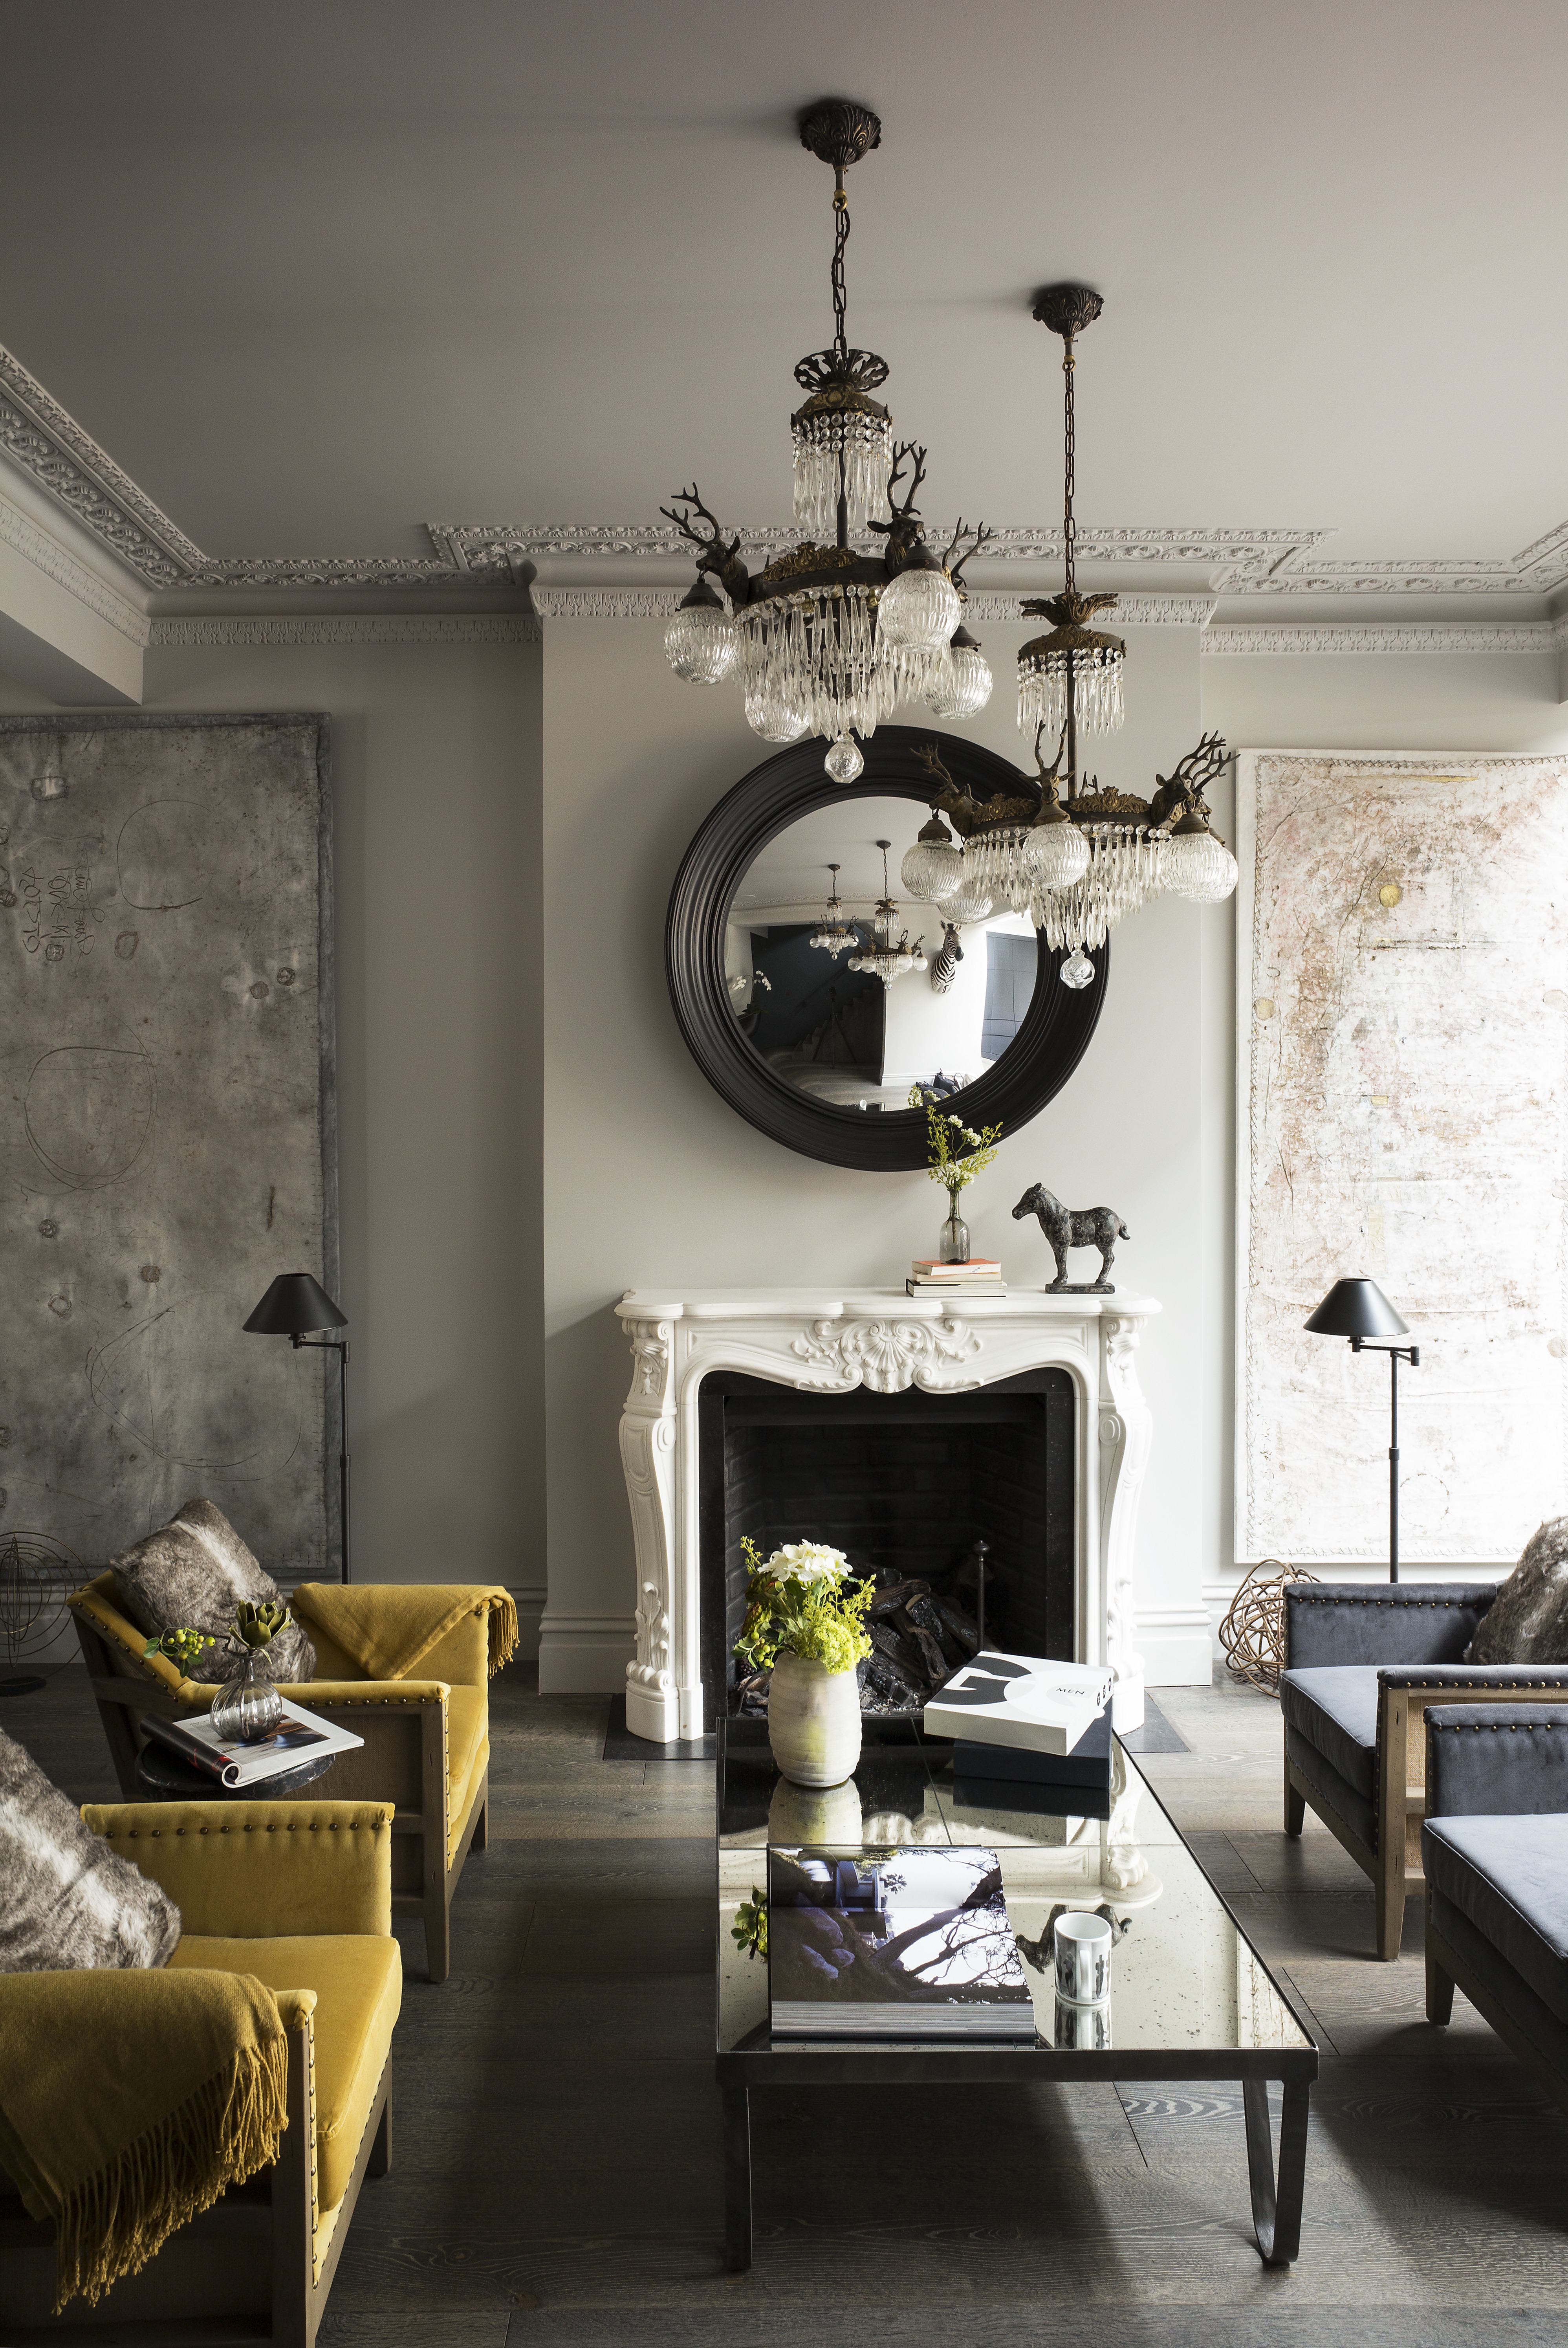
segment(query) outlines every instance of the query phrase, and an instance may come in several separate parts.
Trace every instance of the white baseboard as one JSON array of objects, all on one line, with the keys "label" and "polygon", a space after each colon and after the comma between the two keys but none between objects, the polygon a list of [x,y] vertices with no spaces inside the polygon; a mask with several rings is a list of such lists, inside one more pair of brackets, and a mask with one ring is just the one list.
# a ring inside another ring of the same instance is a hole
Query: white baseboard
[{"label": "white baseboard", "polygon": [[1153,1610],[1137,1615],[1136,1645],[1144,1661],[1144,1683],[1148,1687],[1207,1684],[1211,1676],[1211,1639],[1209,1609],[1205,1606],[1190,1608]]},{"label": "white baseboard", "polygon": [[617,1694],[625,1690],[627,1665],[635,1652],[635,1622],[630,1614],[582,1615],[556,1612],[546,1606],[540,1622],[538,1650],[540,1694]]},{"label": "white baseboard", "polygon": [[509,1591],[518,1610],[519,1631],[518,1660],[534,1663],[538,1657],[541,1617],[548,1601],[548,1589],[544,1586],[524,1586],[509,1585]]}]

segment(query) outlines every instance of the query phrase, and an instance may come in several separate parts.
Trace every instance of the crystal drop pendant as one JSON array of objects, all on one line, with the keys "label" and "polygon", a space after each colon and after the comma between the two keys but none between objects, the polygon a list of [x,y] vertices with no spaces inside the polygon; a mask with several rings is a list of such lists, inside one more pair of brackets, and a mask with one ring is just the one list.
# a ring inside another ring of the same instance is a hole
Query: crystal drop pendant
[{"label": "crystal drop pendant", "polygon": [[864,770],[865,761],[860,750],[851,736],[845,734],[833,743],[825,758],[825,766],[827,772],[836,782],[845,786],[857,778]]},{"label": "crystal drop pendant", "polygon": [[1094,964],[1080,944],[1061,965],[1060,974],[1062,983],[1076,991],[1088,986],[1093,980],[1095,973]]}]

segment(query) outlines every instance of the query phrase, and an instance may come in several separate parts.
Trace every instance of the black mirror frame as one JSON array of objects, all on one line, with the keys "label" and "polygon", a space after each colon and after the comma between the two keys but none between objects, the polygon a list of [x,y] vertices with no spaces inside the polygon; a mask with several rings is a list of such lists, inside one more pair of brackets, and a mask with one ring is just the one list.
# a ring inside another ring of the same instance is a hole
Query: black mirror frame
[{"label": "black mirror frame", "polygon": [[[666,969],[675,1016],[696,1063],[726,1102],[756,1128],[802,1155],[841,1167],[875,1171],[909,1171],[927,1163],[925,1117],[914,1109],[869,1114],[813,1098],[781,1078],[747,1040],[731,1009],[724,964],[724,929],[740,882],[763,847],[790,825],[822,807],[852,798],[897,797],[928,806],[932,787],[913,758],[917,745],[937,739],[953,778],[979,799],[1019,791],[1020,771],[993,752],[935,726],[883,726],[864,747],[865,773],[846,789],[824,772],[822,742],[813,736],[788,747],[746,774],[703,820],[682,860],[672,889],[666,928]],[[1062,953],[1050,951],[1040,932],[1039,978],[1028,1014],[1004,1056],[961,1096],[966,1122],[1001,1125],[1009,1135],[1029,1122],[1061,1090],[1083,1056],[1102,1009],[1109,972],[1109,944],[1095,952],[1095,976],[1089,987],[1074,992],[1057,982]]]}]

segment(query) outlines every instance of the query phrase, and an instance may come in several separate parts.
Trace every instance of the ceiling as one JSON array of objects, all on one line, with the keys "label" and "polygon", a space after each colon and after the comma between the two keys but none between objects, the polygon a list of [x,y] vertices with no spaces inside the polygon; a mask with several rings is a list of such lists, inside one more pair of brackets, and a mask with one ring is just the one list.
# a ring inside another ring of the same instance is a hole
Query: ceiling
[{"label": "ceiling", "polygon": [[793,362],[827,341],[831,176],[797,145],[795,110],[825,91],[858,96],[884,116],[884,145],[851,175],[850,336],[888,357],[895,419],[931,446],[927,513],[1049,525],[1059,510],[1059,345],[1028,316],[1034,285],[1074,274],[1103,291],[1106,314],[1080,347],[1079,512],[1091,525],[1332,531],[1319,551],[1343,562],[1512,557],[1568,516],[1561,147],[1568,15],[1560,0],[1506,0],[1481,21],[1467,0],[1324,0],[1293,10],[1246,0],[0,0],[0,340],[198,546],[211,554],[431,556],[426,523],[647,522],[694,469],[709,503],[741,524],[787,516]]}]

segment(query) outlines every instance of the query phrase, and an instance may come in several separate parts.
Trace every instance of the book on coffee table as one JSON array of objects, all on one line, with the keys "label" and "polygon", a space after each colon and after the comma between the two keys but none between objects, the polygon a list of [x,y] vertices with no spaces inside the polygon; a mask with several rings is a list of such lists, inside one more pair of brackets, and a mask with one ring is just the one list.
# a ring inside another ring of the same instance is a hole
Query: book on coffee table
[{"label": "book on coffee table", "polygon": [[959,1738],[955,1741],[951,1767],[955,1780],[1020,1784],[1060,1789],[1065,1797],[1089,1790],[1107,1795],[1112,1773],[1112,1731],[1108,1709],[1096,1714],[1077,1743],[1067,1752],[1059,1753]]},{"label": "book on coffee table", "polygon": [[1006,1746],[1064,1756],[1071,1752],[1112,1699],[1112,1675],[1109,1668],[987,1651],[953,1674],[924,1707],[924,1725],[928,1733],[968,1742]]},{"label": "book on coffee table", "polygon": [[290,1701],[273,1728],[253,1742],[222,1738],[207,1712],[170,1720],[147,1713],[140,1723],[147,1735],[229,1788],[259,1785],[313,1758],[363,1746],[364,1738]]},{"label": "book on coffee table", "polygon": [[1030,2044],[1036,2041],[1033,2004],[1006,1907],[997,1853],[979,1847],[915,1846],[875,1853],[823,1847],[768,1849],[768,1946],[770,2025],[774,2037],[825,2040],[866,2038]]}]

